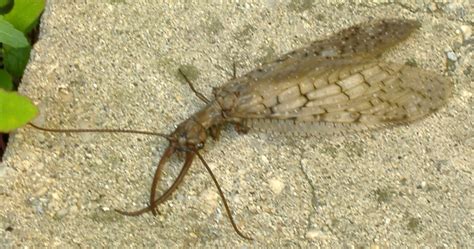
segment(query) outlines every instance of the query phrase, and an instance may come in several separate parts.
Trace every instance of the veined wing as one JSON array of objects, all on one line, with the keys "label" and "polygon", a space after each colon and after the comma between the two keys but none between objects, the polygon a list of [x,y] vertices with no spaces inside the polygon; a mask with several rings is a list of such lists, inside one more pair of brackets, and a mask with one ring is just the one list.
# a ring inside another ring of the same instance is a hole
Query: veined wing
[{"label": "veined wing", "polygon": [[345,29],[326,39],[314,42],[310,46],[293,51],[272,62],[228,83],[217,91],[217,96],[238,96],[233,109],[227,116],[236,120],[244,120],[249,127],[262,130],[287,131],[307,134],[330,133],[351,130],[359,130],[408,122],[418,119],[432,112],[445,103],[451,86],[448,80],[440,76],[409,66],[390,63],[377,62],[375,58],[387,49],[406,39],[420,24],[416,21],[392,19],[368,22]]},{"label": "veined wing", "polygon": [[420,27],[420,23],[412,20],[390,19],[383,19],[359,24],[343,30],[325,39],[321,40],[315,41],[308,46],[293,51],[282,56],[273,62],[265,64],[243,76],[236,79],[232,80],[218,90],[223,93],[238,92],[243,95],[247,94],[253,91],[268,91],[274,89],[285,88],[287,83],[293,79],[306,75],[310,73],[314,75],[329,68],[360,63],[368,60],[372,60],[384,52],[384,51],[406,39],[413,31]]},{"label": "veined wing", "polygon": [[327,69],[323,72],[319,71],[314,75],[310,73],[293,80],[289,80],[284,83],[285,87],[279,87],[265,91],[254,91],[239,97],[239,102],[231,116],[243,120],[248,127],[260,130],[269,130],[283,132],[293,132],[305,134],[317,134],[332,133],[381,127],[410,122],[421,118],[441,107],[446,101],[451,92],[451,84],[448,79],[427,71],[401,64],[380,62],[376,61]]}]

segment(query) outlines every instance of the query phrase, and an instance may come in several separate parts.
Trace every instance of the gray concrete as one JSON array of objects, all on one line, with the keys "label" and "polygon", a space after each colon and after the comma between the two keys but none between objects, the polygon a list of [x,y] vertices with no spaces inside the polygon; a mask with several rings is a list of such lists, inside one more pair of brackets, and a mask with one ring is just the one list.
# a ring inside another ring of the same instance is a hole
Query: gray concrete
[{"label": "gray concrete", "polygon": [[[386,54],[384,59],[403,63],[409,61],[423,68],[449,74],[455,85],[454,95],[446,107],[423,121],[408,126],[345,136],[310,138],[254,133],[240,136],[230,127],[224,128],[220,142],[209,140],[203,153],[223,187],[241,229],[256,239],[251,242],[241,239],[232,230],[211,180],[200,163],[195,162],[185,182],[171,200],[160,207],[162,216],[124,217],[113,212],[113,208],[136,209],[146,205],[154,168],[168,142],[160,138],[131,135],[84,134],[80,135],[48,134],[29,128],[19,129],[12,138],[4,163],[0,164],[0,244],[4,247],[97,247],[101,246],[138,247],[268,247],[385,247],[425,245],[432,247],[473,247],[473,111],[472,38],[469,34],[474,16],[469,2],[455,4],[416,3],[392,4],[366,3],[362,4],[316,3],[309,1],[259,2],[234,5],[194,4],[167,6],[151,1],[50,1],[43,17],[40,39],[35,48],[20,91],[39,105],[42,113],[37,122],[49,127],[119,127],[171,132],[178,123],[204,106],[176,75],[179,66],[190,65],[196,88],[210,96],[211,88],[224,84],[229,79],[233,61],[238,62],[238,73],[247,72],[262,62],[348,26],[374,18],[393,17],[418,19],[423,24],[422,29],[402,45]],[[167,169],[166,182],[170,181],[179,168],[179,159],[174,159]]]}]

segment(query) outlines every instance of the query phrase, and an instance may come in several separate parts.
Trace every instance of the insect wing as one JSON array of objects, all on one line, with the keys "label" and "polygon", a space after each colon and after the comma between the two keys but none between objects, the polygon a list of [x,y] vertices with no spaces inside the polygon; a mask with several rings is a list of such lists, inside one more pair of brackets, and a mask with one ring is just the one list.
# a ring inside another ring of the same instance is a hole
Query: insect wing
[{"label": "insect wing", "polygon": [[282,83],[278,83],[279,86],[285,85],[284,89],[279,87],[266,92],[253,92],[249,95],[242,97],[252,99],[236,107],[235,116],[246,120],[246,126],[259,130],[270,130],[282,132],[293,132],[307,134],[317,134],[332,133],[381,127],[410,122],[421,118],[438,109],[445,103],[451,92],[451,83],[446,78],[427,71],[401,64],[380,62],[367,62],[361,64],[339,67],[307,74],[298,78]]},{"label": "insect wing", "polygon": [[352,130],[360,130],[408,122],[418,119],[439,108],[445,101],[450,92],[450,82],[443,77],[415,68],[400,64],[378,62],[376,58],[386,50],[404,40],[421,25],[417,22],[409,20],[385,19],[360,24],[341,31],[325,39],[313,42],[310,46],[293,51],[225,85],[221,89],[223,96],[233,95],[238,96],[235,106],[228,115],[235,120],[244,120],[247,127],[262,130],[268,130],[308,134],[335,133]]},{"label": "insect wing", "polygon": [[289,79],[297,78],[310,72],[314,74],[321,70],[328,68],[354,64],[373,59],[380,55],[389,48],[403,41],[415,30],[420,27],[420,23],[412,20],[388,19],[384,19],[364,23],[350,27],[324,39],[315,41],[308,46],[295,50],[284,55],[272,62],[264,64],[260,67],[241,77],[231,81],[227,84],[223,86],[223,92],[230,92],[241,91],[244,87],[248,91],[265,91],[275,86],[276,83],[283,83]]}]

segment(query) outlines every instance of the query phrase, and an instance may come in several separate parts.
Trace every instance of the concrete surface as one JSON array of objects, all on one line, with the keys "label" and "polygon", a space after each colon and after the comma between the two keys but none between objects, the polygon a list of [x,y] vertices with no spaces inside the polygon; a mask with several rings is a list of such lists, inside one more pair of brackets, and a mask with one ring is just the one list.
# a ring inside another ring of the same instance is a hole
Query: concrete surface
[{"label": "concrete surface", "polygon": [[[425,1],[405,1],[397,4],[362,1],[313,3],[309,1],[259,1],[236,4],[189,4],[163,5],[153,1],[70,1],[50,0],[42,19],[40,40],[35,47],[20,91],[39,105],[42,113],[37,122],[49,127],[118,127],[170,132],[183,120],[203,106],[177,74],[178,67],[186,66],[197,88],[209,96],[212,88],[224,84],[229,79],[233,61],[237,62],[239,73],[247,72],[258,64],[343,28],[373,18],[395,17],[417,19],[423,24],[421,30],[403,44],[385,55],[386,60],[415,63],[420,67],[449,75],[455,86],[454,95],[445,108],[421,122],[385,130],[319,139],[255,133],[240,136],[230,127],[224,128],[220,142],[209,140],[203,153],[223,187],[240,228],[256,240],[247,242],[236,235],[229,223],[211,180],[200,163],[195,162],[184,183],[170,201],[160,207],[161,216],[124,217],[114,212],[114,207],[132,210],[146,206],[154,168],[168,142],[160,138],[135,135],[84,134],[80,135],[48,134],[29,128],[20,129],[13,136],[0,170],[0,247],[161,247],[306,247],[315,246],[339,248],[421,246],[448,248],[473,246],[473,156],[474,142],[473,115],[472,32],[473,8],[467,1],[448,4]],[[175,157],[167,169],[166,182],[170,182],[182,162]]]}]

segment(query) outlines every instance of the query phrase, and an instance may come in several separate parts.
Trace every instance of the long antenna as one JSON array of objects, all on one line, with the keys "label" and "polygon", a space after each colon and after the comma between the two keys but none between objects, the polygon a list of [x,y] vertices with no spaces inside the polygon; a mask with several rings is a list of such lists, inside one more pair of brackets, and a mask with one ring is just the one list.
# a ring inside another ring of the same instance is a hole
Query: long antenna
[{"label": "long antenna", "polygon": [[59,129],[42,127],[34,124],[30,122],[30,123],[27,124],[29,125],[36,129],[48,132],[65,133],[123,133],[138,134],[147,135],[160,136],[169,139],[169,136],[165,134],[156,132],[144,131],[139,130],[117,129],[64,129]]},{"label": "long antenna", "polygon": [[210,175],[218,191],[223,203],[229,219],[236,233],[243,238],[247,239],[248,240],[253,240],[253,238],[247,236],[242,233],[237,226],[234,220],[226,199],[224,194],[217,180],[217,179],[208,165],[198,151],[197,150],[193,152],[198,156],[198,157],[201,161]]}]

